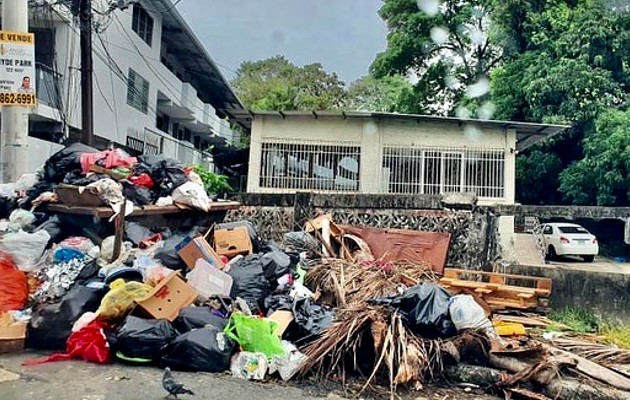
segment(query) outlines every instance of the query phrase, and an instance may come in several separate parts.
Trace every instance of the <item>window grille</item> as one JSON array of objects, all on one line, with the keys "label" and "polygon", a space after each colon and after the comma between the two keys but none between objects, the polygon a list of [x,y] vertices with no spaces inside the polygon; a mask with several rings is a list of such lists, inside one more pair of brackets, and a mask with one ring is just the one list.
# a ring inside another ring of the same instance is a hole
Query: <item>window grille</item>
[{"label": "window grille", "polygon": [[132,25],[132,30],[138,34],[142,40],[146,42],[150,46],[152,45],[153,19],[144,8],[137,4],[134,4],[133,8]]},{"label": "window grille", "polygon": [[260,175],[260,186],[265,188],[309,190],[355,192],[359,190],[360,146],[349,144],[323,145],[269,142],[262,144],[262,151]]},{"label": "window grille", "polygon": [[441,194],[451,192],[475,192],[479,197],[492,198],[504,198],[504,183],[505,157],[503,149],[468,149],[446,148],[422,148],[392,147],[388,146],[383,149],[382,177],[383,189],[387,193],[406,194]]},{"label": "window grille", "polygon": [[131,68],[129,70],[127,85],[127,104],[136,109],[146,114],[148,111],[149,89],[149,81],[145,79]]}]

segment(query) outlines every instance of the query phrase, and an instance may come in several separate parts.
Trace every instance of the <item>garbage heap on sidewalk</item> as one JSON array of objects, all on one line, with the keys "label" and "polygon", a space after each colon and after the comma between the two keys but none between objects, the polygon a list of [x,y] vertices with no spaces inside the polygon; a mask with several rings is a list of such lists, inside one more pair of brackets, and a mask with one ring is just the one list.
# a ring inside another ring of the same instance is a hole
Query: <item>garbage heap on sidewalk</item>
[{"label": "garbage heap on sidewalk", "polygon": [[[101,364],[120,362],[192,371],[229,372],[238,378],[260,380],[275,376],[285,380],[307,377],[340,380],[361,379],[363,390],[384,385],[394,394],[399,389],[420,390],[425,384],[444,378],[532,399],[557,398],[630,399],[630,378],[612,367],[615,363],[630,361],[628,353],[602,345],[595,359],[587,349],[580,356],[579,341],[539,335],[536,330],[552,324],[544,315],[552,288],[549,279],[445,268],[450,236],[437,233],[339,226],[327,215],[308,221],[301,231],[287,233],[282,244],[270,243],[259,237],[252,224],[246,221],[211,225],[166,239],[144,232],[149,239],[125,244],[122,256],[111,262],[111,243],[105,239],[98,245],[88,237],[68,236],[61,230],[51,234],[45,224],[39,225],[38,214],[18,207],[3,224],[0,239],[0,351],[7,352],[30,348],[54,351],[47,357],[27,361],[29,365],[74,359]],[[60,182],[67,148],[47,162],[48,172],[29,185],[18,182],[3,193],[15,203],[28,206]],[[180,166],[161,159],[158,169],[148,168],[146,174],[154,183],[155,196],[167,197],[186,183],[172,184],[174,172],[188,183],[195,180]],[[82,179],[90,179],[75,152],[71,166],[65,167],[64,181],[73,170]],[[147,160],[127,161],[136,177]]]}]

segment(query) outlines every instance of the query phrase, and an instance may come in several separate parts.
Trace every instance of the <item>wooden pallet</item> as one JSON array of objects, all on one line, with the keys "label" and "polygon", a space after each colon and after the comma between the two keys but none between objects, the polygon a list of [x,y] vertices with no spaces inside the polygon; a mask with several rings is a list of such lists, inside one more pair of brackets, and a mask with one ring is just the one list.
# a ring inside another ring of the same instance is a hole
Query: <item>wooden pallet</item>
[{"label": "wooden pallet", "polygon": [[527,309],[545,308],[548,304],[547,298],[551,295],[552,280],[548,278],[496,273],[447,268],[444,272],[444,276],[440,281],[441,285],[453,294],[465,292],[471,292],[482,298],[492,310],[496,310],[508,308]]}]

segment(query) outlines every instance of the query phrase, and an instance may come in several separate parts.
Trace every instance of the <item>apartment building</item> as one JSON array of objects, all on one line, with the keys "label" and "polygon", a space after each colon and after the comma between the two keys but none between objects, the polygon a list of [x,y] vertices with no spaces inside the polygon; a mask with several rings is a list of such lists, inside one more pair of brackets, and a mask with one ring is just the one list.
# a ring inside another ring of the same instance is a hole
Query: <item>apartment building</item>
[{"label": "apartment building", "polygon": [[[239,129],[233,129],[229,116],[232,111],[242,112],[244,108],[213,60],[170,0],[111,1],[93,0],[94,118],[95,142],[102,148],[113,142],[134,154],[148,154],[161,153],[187,163],[212,163],[211,148],[226,148],[240,141]],[[28,165],[33,169],[37,167],[67,139],[80,137],[81,123],[81,102],[79,34],[78,18],[72,13],[73,1],[48,1],[29,2],[29,30],[35,34],[36,86],[38,102],[29,115],[29,153],[33,156]]]}]

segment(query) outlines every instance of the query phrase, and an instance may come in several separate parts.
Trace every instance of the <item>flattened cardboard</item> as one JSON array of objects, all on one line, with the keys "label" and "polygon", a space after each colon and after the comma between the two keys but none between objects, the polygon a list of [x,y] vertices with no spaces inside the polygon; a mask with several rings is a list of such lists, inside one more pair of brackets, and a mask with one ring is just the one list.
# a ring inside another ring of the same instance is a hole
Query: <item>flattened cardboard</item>
[{"label": "flattened cardboard", "polygon": [[195,301],[199,293],[182,278],[178,271],[174,271],[152,290],[148,295],[141,299],[135,301],[136,305],[135,313],[146,315],[154,319],[158,319],[165,318],[172,322],[178,315],[181,309],[190,305]]},{"label": "flattened cardboard", "polygon": [[253,246],[246,226],[226,229],[217,229],[214,233],[214,246],[217,254],[226,256],[226,257],[231,258],[240,254],[252,254]]},{"label": "flattened cardboard", "polygon": [[294,317],[291,311],[283,310],[277,310],[266,318],[273,320],[277,323],[276,334],[281,337],[285,331],[290,324],[294,319]]},{"label": "flattened cardboard", "polygon": [[198,236],[199,237],[192,238],[188,237],[176,246],[177,253],[187,266],[189,270],[193,269],[197,260],[202,259],[222,270],[225,266],[218,255],[204,237]]},{"label": "flattened cardboard", "polygon": [[304,230],[307,234],[316,231],[322,230],[322,220],[328,219],[329,221],[331,236],[335,238],[339,238],[343,234],[343,230],[339,226],[334,223],[331,215],[327,214],[318,217],[314,219],[310,220],[305,223]]}]

